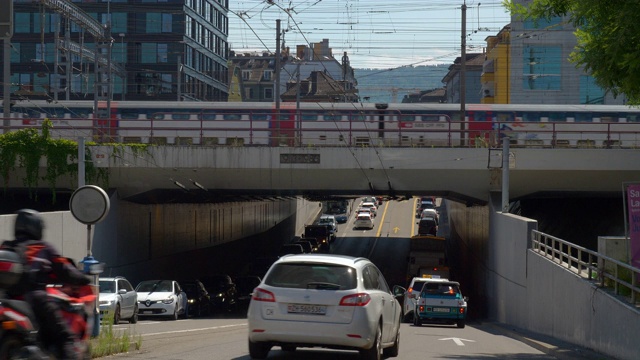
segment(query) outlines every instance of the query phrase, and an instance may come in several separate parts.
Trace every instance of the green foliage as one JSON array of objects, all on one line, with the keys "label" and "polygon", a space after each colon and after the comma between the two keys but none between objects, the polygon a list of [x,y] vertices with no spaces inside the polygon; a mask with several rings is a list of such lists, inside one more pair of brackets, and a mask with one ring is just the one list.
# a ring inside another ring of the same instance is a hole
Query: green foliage
[{"label": "green foliage", "polygon": [[583,66],[585,71],[593,76],[599,86],[606,90],[611,91],[614,95],[625,94],[629,104],[640,105],[640,22],[634,19],[640,12],[640,2],[636,1],[602,0],[533,0],[525,6],[515,3],[515,0],[504,0],[504,5],[521,19],[548,19],[555,16],[567,16],[570,22],[576,29],[577,44],[569,60],[577,66]]},{"label": "green foliage", "polygon": [[[4,189],[8,188],[8,181],[17,168],[24,168],[25,174],[23,181],[24,186],[28,188],[30,196],[38,197],[31,191],[38,186],[38,180],[45,180],[52,192],[52,202],[55,203],[55,196],[56,182],[61,176],[70,175],[77,179],[78,166],[77,162],[78,146],[75,141],[60,139],[51,139],[50,130],[53,126],[50,120],[45,120],[40,130],[33,128],[22,129],[0,135],[0,175],[3,180]],[[106,185],[108,180],[108,169],[96,169],[91,162],[85,160],[86,175],[87,181],[96,182],[102,185]],[[41,177],[39,170],[41,158],[46,160],[46,173]],[[86,159],[91,159],[90,146],[86,153]]]},{"label": "green foliage", "polygon": [[113,330],[113,314],[106,314],[102,317],[101,324],[101,330],[99,336],[91,340],[91,357],[96,358],[119,353],[125,353],[133,349],[138,351],[141,347],[142,343],[142,339],[141,335],[134,337],[127,331],[117,334]]}]

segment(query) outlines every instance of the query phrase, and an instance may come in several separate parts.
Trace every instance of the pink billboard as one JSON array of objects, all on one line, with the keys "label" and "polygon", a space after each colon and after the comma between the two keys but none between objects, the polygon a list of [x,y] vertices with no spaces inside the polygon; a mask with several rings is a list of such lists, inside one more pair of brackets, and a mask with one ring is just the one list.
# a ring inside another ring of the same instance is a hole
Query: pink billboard
[{"label": "pink billboard", "polygon": [[632,267],[640,268],[640,184],[631,184],[626,187],[627,205],[628,226],[630,245],[630,257]]}]

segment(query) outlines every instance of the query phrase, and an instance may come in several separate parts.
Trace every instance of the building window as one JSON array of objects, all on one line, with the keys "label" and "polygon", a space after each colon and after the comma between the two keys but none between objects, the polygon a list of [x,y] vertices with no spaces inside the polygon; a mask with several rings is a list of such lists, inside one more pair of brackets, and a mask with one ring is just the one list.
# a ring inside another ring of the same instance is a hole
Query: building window
[{"label": "building window", "polygon": [[242,79],[245,80],[249,80],[250,78],[251,70],[242,70]]},{"label": "building window", "polygon": [[523,90],[561,90],[561,65],[563,61],[561,57],[562,51],[561,46],[525,46],[523,49]]},{"label": "building window", "polygon": [[273,71],[271,70],[265,70],[263,75],[263,79],[267,81],[270,81],[272,79],[272,75]]},{"label": "building window", "polygon": [[162,16],[162,32],[165,33],[170,33],[173,31],[172,28],[173,17],[172,14],[163,13]]},{"label": "building window", "polygon": [[604,104],[604,99],[605,93],[602,88],[597,85],[594,78],[591,76],[580,76],[580,85],[579,89],[580,95],[580,104]]},{"label": "building window", "polygon": [[162,15],[161,13],[147,13],[146,20],[146,33],[161,33]]},{"label": "building window", "polygon": [[273,99],[273,89],[271,88],[265,88],[264,91],[264,98],[267,99]]}]

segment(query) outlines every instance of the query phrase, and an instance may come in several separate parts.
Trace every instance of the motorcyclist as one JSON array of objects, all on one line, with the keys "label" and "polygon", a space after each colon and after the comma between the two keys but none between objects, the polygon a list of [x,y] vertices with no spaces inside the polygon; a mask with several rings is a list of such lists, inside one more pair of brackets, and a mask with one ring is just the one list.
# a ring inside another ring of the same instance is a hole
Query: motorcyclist
[{"label": "motorcyclist", "polygon": [[69,328],[57,303],[47,296],[46,289],[46,284],[86,285],[90,283],[90,279],[71,264],[67,258],[61,256],[52,245],[42,240],[42,234],[44,227],[44,222],[39,212],[29,209],[22,209],[17,212],[14,230],[15,240],[4,242],[0,248],[11,249],[22,255],[27,270],[17,285],[8,291],[10,296],[22,297],[30,304],[40,328],[41,335],[45,336],[59,346],[62,359],[75,359],[77,355],[74,349],[74,335]]}]

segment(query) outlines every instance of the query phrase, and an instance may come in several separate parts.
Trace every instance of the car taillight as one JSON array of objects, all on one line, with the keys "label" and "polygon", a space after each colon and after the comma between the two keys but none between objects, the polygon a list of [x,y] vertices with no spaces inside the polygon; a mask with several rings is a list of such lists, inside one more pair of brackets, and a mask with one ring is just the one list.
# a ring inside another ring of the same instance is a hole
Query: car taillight
[{"label": "car taillight", "polygon": [[411,295],[413,290],[411,286],[408,290],[409,295]]},{"label": "car taillight", "polygon": [[365,293],[359,293],[351,295],[350,295],[343,297],[340,301],[339,305],[342,306],[364,306],[368,304],[371,300],[371,298],[369,294]]},{"label": "car taillight", "polygon": [[275,297],[273,293],[269,291],[260,288],[256,288],[253,293],[252,298],[252,300],[258,301],[271,302],[275,302]]},{"label": "car taillight", "polygon": [[461,307],[459,310],[460,315],[461,314],[464,314],[465,310],[465,308]]}]

